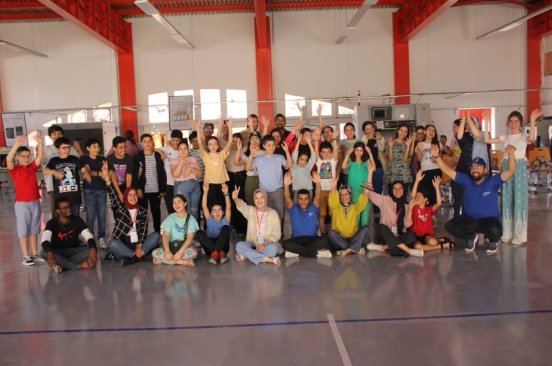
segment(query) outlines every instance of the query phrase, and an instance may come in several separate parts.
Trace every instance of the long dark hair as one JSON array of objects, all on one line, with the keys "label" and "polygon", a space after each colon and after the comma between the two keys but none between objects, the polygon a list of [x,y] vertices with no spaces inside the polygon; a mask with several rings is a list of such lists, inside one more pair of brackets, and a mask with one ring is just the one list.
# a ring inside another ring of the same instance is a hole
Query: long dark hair
[{"label": "long dark hair", "polygon": [[425,126],[426,135],[427,137],[427,130],[428,128],[432,128],[435,130],[435,134],[432,139],[431,141],[431,145],[435,145],[439,146],[438,134],[437,130],[435,126],[431,124],[429,124]]},{"label": "long dark hair", "polygon": [[354,150],[359,147],[362,147],[363,151],[361,158],[362,161],[365,162],[368,160],[369,156],[369,155],[366,149],[366,145],[361,141],[358,141],[354,143],[353,147],[353,151],[350,156],[349,159],[356,162],[356,155]]},{"label": "long dark hair", "polygon": [[252,132],[249,137],[249,139],[247,149],[244,154],[245,156],[249,157],[251,153],[250,151],[251,139],[253,137],[258,137],[260,141],[259,146],[260,144],[260,149],[262,150],[263,148],[260,134],[257,132]]},{"label": "long dark hair", "polygon": [[405,127],[407,130],[407,137],[409,136],[410,132],[409,126],[406,124],[401,124],[397,127],[394,139],[398,138],[398,132],[401,128]]}]

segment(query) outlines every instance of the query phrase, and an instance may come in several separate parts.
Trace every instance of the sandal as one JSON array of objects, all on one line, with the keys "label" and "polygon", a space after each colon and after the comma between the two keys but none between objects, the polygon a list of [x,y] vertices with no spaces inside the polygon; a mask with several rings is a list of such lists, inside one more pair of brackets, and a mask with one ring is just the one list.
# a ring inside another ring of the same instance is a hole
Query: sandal
[{"label": "sandal", "polygon": [[[451,250],[456,246],[455,242],[446,237],[440,237],[438,238],[437,238],[439,246],[440,244],[441,249],[451,249]],[[445,248],[444,245],[445,245],[448,244],[448,248]]]},{"label": "sandal", "polygon": [[245,257],[238,254],[237,253],[235,258],[237,262],[241,262],[245,260]]},{"label": "sandal", "polygon": [[84,261],[78,264],[78,268],[80,269],[87,270],[91,269],[90,262],[87,260]]},{"label": "sandal", "polygon": [[57,264],[52,267],[52,270],[57,273],[61,273],[63,271],[63,267]]}]

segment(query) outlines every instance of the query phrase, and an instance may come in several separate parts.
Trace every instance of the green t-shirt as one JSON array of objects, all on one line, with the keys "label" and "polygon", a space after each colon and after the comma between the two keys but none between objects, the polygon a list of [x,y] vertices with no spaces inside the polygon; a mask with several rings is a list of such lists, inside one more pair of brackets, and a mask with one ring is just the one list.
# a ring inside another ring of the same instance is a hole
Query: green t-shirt
[{"label": "green t-shirt", "polygon": [[[172,213],[165,219],[161,225],[162,231],[169,233],[169,241],[181,240],[185,240],[184,229],[185,222],[186,220],[186,216],[182,217],[178,217],[176,213]],[[190,216],[189,220],[186,234],[194,233],[200,229],[197,222],[193,216]]]}]

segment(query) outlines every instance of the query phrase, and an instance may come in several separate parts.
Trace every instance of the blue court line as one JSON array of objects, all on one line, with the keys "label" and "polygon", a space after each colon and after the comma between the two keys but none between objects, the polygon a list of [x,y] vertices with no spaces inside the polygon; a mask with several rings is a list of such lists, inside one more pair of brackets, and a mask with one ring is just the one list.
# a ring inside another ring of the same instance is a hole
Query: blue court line
[{"label": "blue court line", "polygon": [[[93,328],[71,329],[31,330],[7,331],[0,331],[0,336],[5,335],[53,334],[74,333],[95,333],[118,332],[133,332],[156,331],[191,330],[240,328],[261,327],[287,326],[296,325],[307,325],[328,324],[328,320],[315,320],[311,321],[274,322],[260,323],[227,324],[211,325],[172,326],[162,327],[144,327],[122,328]],[[540,309],[542,310],[518,311],[477,313],[457,314],[425,316],[395,317],[352,319],[336,320],[336,323],[371,323],[384,322],[407,321],[430,320],[493,317],[497,317],[527,315],[552,314],[552,309]]]}]

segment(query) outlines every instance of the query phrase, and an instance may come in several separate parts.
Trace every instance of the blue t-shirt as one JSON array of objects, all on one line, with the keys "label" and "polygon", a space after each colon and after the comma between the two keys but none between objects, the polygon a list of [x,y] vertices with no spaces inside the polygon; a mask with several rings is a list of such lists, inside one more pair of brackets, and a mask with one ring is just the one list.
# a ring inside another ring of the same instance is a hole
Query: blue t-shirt
[{"label": "blue t-shirt", "polygon": [[463,186],[464,190],[464,203],[463,205],[464,213],[473,218],[478,219],[495,217],[498,218],[501,216],[498,206],[498,190],[504,182],[499,173],[489,177],[486,176],[481,184],[476,184],[472,178],[472,177],[457,171],[454,181]]},{"label": "blue t-shirt", "polygon": [[[97,156],[96,159],[92,159],[89,155],[85,155],[81,157],[81,161],[90,168],[91,172],[101,172],[102,164],[105,158],[101,156]],[[106,188],[105,181],[101,177],[97,176],[93,176],[91,181],[89,184],[84,178],[83,183],[83,188],[93,190],[105,190]]]},{"label": "blue t-shirt", "polygon": [[311,236],[317,236],[318,214],[319,210],[311,202],[305,211],[300,208],[296,203],[288,210],[290,218],[292,229],[292,237]]},{"label": "blue t-shirt", "polygon": [[286,166],[287,162],[286,158],[278,154],[273,154],[271,155],[264,155],[256,156],[252,163],[252,168],[257,170],[259,179],[260,188],[268,193],[273,192],[283,187],[283,178],[282,167]]},{"label": "blue t-shirt", "polygon": [[[162,231],[169,233],[169,241],[180,240],[185,240],[184,233],[184,225],[187,217],[178,217],[176,213],[172,213],[165,219],[161,225]],[[190,216],[186,233],[186,235],[190,233],[194,233],[200,229],[197,222],[193,216]]]},{"label": "blue t-shirt", "polygon": [[206,233],[209,238],[216,238],[218,237],[223,226],[228,224],[228,223],[225,216],[220,221],[216,221],[210,214],[209,216],[206,223]]}]

